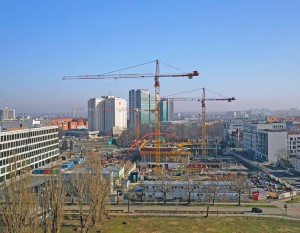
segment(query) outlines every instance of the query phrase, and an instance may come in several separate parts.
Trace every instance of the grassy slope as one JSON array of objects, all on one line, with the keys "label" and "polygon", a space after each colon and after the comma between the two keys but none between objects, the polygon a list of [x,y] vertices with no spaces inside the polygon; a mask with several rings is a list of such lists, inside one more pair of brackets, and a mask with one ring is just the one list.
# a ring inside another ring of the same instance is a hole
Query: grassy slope
[{"label": "grassy slope", "polygon": [[[210,217],[206,218],[200,217],[157,217],[159,216],[151,217],[150,216],[144,217],[137,217],[133,216],[129,217],[124,216],[120,217],[112,217],[104,222],[103,233],[149,233],[147,232],[155,233],[167,233],[178,232],[183,233],[187,232],[200,233],[212,232],[221,233],[256,233],[260,232],[267,233],[275,233],[279,232],[290,233],[294,232],[298,233],[300,228],[300,221],[273,218],[239,217],[234,218],[230,217]],[[74,232],[65,228],[62,233]],[[128,224],[121,224],[126,221]]]}]

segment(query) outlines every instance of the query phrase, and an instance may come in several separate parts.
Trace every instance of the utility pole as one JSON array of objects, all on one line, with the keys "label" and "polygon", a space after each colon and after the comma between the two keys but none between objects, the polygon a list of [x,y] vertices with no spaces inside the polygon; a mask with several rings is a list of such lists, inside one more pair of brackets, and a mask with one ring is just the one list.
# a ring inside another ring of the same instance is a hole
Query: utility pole
[{"label": "utility pole", "polygon": [[129,213],[130,209],[130,191],[128,191],[128,196],[127,194],[128,198],[127,209],[127,213]]}]

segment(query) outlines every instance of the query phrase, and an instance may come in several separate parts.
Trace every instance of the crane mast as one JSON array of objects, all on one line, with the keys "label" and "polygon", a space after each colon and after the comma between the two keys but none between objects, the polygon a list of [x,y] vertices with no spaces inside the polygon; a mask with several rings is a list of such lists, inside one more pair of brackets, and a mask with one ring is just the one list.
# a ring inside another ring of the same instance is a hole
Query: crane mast
[{"label": "crane mast", "polygon": [[160,61],[156,60],[156,65],[155,82],[155,86],[154,84],[155,90],[155,159],[156,163],[160,163],[160,121],[159,117],[160,113],[159,103],[160,99],[160,91],[159,72],[159,62]]},{"label": "crane mast", "polygon": [[140,137],[140,132],[139,134],[140,126],[139,122],[140,116],[139,111],[137,108],[135,111],[135,137],[136,141],[138,141]]},{"label": "crane mast", "polygon": [[202,156],[205,158],[207,154],[207,135],[206,118],[206,101],[226,101],[230,102],[236,99],[234,98],[236,97],[226,98],[206,98],[206,94],[204,86],[202,89],[202,97],[201,101],[202,107],[202,143]]},{"label": "crane mast", "polygon": [[206,127],[206,113],[205,98],[206,100],[205,92],[205,88],[202,88],[202,98],[201,102],[202,112],[202,119],[201,123],[202,127],[202,155],[205,159],[207,153],[206,152],[206,144],[207,140]]}]

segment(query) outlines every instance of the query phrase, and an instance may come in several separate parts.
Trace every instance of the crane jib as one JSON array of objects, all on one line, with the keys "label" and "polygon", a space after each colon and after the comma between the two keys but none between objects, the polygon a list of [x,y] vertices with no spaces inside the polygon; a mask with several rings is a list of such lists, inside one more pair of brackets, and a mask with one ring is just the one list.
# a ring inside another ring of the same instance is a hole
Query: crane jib
[{"label": "crane jib", "polygon": [[198,71],[193,71],[192,73],[172,74],[161,74],[157,76],[154,74],[149,73],[149,74],[109,74],[89,75],[81,75],[69,76],[65,76],[61,79],[65,80],[84,79],[110,79],[129,78],[151,78],[156,77],[160,78],[169,77],[187,77],[190,79],[191,79],[195,76],[199,76],[199,75]]}]

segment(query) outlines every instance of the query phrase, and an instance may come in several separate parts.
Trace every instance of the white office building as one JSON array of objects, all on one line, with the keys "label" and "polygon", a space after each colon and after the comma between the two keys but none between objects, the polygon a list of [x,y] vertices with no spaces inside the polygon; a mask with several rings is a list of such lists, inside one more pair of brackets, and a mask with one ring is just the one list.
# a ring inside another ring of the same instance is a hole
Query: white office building
[{"label": "white office building", "polygon": [[59,152],[58,143],[58,126],[52,126],[50,127],[46,127],[28,128],[24,129],[20,128],[15,130],[10,131],[6,131],[0,130],[0,183],[9,180],[10,174],[14,168],[12,168],[16,165],[18,172],[22,169],[29,168],[32,170],[40,167],[55,161],[58,159]]},{"label": "white office building", "polygon": [[254,151],[256,147],[256,132],[259,130],[285,130],[286,128],[286,123],[250,123],[248,122],[243,125],[243,146],[245,149]]},{"label": "white office building", "polygon": [[273,130],[258,130],[256,133],[256,141],[255,156],[259,159],[263,161],[273,162],[277,162],[279,157],[275,154],[281,153],[279,152],[287,149],[287,131]]},{"label": "white office building", "polygon": [[255,153],[255,157],[260,160],[272,162],[277,162],[276,153],[280,150],[287,149],[287,138],[286,123],[245,123],[243,126],[243,147],[247,150],[253,151]]},{"label": "white office building", "polygon": [[110,96],[103,96],[100,98],[93,98],[88,101],[88,114],[89,130],[94,131],[98,131],[102,135],[108,135],[120,133],[127,128],[127,101],[121,98]]}]

